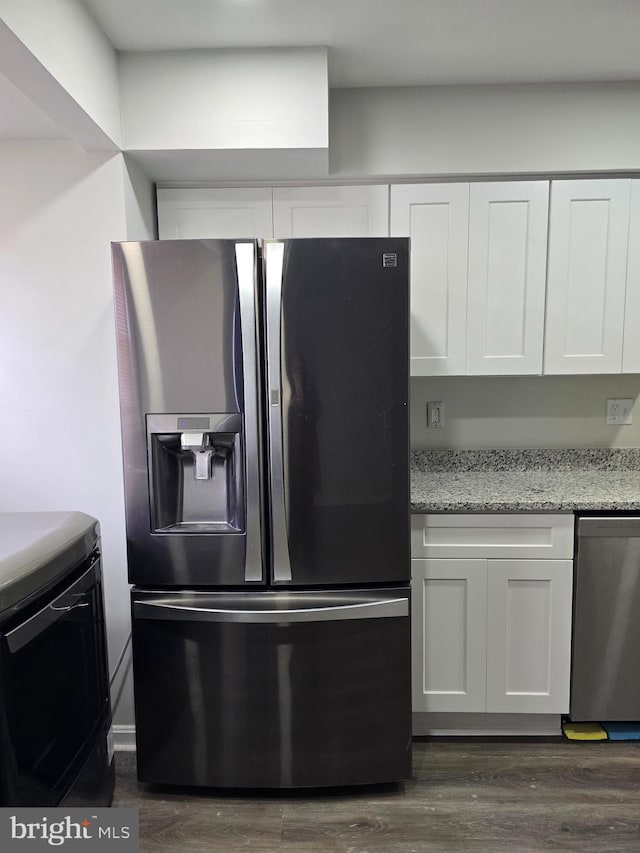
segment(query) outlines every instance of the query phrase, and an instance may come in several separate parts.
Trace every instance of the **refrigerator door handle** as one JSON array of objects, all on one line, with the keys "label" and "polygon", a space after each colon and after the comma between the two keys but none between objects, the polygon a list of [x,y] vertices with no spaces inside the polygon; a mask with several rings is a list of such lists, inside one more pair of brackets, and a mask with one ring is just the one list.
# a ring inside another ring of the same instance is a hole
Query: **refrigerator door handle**
[{"label": "refrigerator door handle", "polygon": [[244,416],[245,447],[246,525],[245,581],[262,581],[261,523],[259,474],[260,470],[258,425],[259,421],[258,402],[257,339],[255,293],[256,269],[256,249],[254,241],[235,244],[241,324],[242,355],[244,382]]},{"label": "refrigerator door handle", "polygon": [[282,623],[331,621],[378,618],[409,617],[409,602],[407,597],[386,599],[353,604],[303,607],[273,610],[232,608],[201,607],[179,603],[178,599],[168,597],[160,601],[134,601],[134,616],[145,619],[217,622],[258,623]]},{"label": "refrigerator door handle", "polygon": [[279,241],[265,241],[264,248],[266,275],[266,325],[268,401],[269,461],[269,473],[271,497],[272,550],[273,582],[286,582],[292,580],[286,521],[283,442],[283,408],[280,355],[281,343],[281,305],[284,253],[284,243]]}]

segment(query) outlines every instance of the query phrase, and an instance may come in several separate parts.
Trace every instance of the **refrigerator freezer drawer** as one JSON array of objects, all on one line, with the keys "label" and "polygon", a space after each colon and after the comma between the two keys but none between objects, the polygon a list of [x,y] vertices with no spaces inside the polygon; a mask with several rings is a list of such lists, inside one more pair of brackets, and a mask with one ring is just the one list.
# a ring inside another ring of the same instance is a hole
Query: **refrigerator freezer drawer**
[{"label": "refrigerator freezer drawer", "polygon": [[411,771],[410,660],[409,589],[403,588],[379,591],[359,590],[315,593],[218,594],[186,592],[182,595],[132,590],[138,775],[143,782],[201,786],[281,788],[345,785],[408,779]]}]

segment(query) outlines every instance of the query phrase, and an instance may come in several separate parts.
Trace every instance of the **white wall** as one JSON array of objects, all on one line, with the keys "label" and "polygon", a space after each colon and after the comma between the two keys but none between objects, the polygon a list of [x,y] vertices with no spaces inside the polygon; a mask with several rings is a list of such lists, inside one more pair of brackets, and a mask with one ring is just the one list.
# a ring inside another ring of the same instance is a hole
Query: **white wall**
[{"label": "white wall", "polygon": [[160,51],[145,53],[123,53],[120,58],[120,71],[124,143],[129,150],[230,149],[289,149],[326,148],[328,143],[328,103],[327,54],[324,48],[291,49]]},{"label": "white wall", "polygon": [[432,87],[331,90],[330,100],[330,132],[329,159],[331,176],[359,178],[428,176],[549,174],[589,171],[629,170],[640,169],[640,84],[636,83],[488,86],[436,86]]},{"label": "white wall", "polygon": [[125,154],[124,159],[124,193],[125,211],[128,240],[144,240],[157,238],[157,211],[155,186],[141,168]]},{"label": "white wall", "polygon": [[325,48],[297,48],[293,49],[162,51],[146,53],[124,53],[119,58],[124,146],[155,180],[194,182],[228,181],[299,180],[326,178],[328,170],[328,92],[327,53]]},{"label": "white wall", "polygon": [[[0,19],[10,29],[51,76],[114,143],[120,144],[121,138],[120,104],[116,52],[100,28],[96,24],[84,5],[76,0],[0,0]],[[11,59],[15,67],[2,69],[3,73],[46,111],[47,103],[39,103],[37,88],[31,89],[31,84],[44,85],[43,77],[34,65],[28,66],[24,57],[16,53]]]},{"label": "white wall", "polygon": [[[417,377],[412,379],[410,388],[411,444],[413,448],[491,449],[510,448],[563,448],[640,447],[640,374],[625,375],[522,377]],[[631,425],[605,425],[606,403],[607,398],[630,398],[636,401]],[[444,401],[444,427],[440,429],[426,429],[426,401]]]},{"label": "white wall", "polygon": [[[123,163],[124,212],[126,223],[126,240],[145,240],[157,238],[156,196],[154,185],[138,165],[125,155]],[[131,747],[133,743],[134,709],[131,647],[129,643],[113,682],[112,691],[116,745],[122,747]],[[123,595],[119,594],[113,605],[113,618],[118,620],[113,639],[114,653],[111,657],[111,671],[118,662],[115,653],[119,655],[126,642],[126,632],[129,627],[129,598],[128,591]]]},{"label": "white wall", "polygon": [[[110,663],[112,670],[128,636],[130,623],[126,563],[122,469],[110,255],[109,241],[126,239],[125,174],[122,155],[85,154],[69,142],[22,142],[0,143],[0,400],[0,511],[80,510],[95,516],[101,523]],[[131,723],[134,715],[128,686],[116,714],[116,722]],[[145,234],[141,222],[151,214],[143,192],[138,193],[138,236]],[[128,186],[129,206],[134,211],[132,186]],[[138,188],[145,183],[138,175]]]}]

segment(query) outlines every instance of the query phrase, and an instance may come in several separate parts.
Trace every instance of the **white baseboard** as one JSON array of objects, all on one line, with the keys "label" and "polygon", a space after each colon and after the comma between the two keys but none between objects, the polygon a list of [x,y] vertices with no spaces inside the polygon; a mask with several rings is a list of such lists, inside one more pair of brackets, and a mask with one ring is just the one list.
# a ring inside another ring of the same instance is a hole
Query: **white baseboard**
[{"label": "white baseboard", "polygon": [[561,725],[561,715],[545,714],[451,713],[441,713],[413,712],[413,736],[558,736],[562,734]]},{"label": "white baseboard", "polygon": [[114,747],[116,751],[135,751],[136,747],[135,736],[135,725],[114,725],[113,727]]}]

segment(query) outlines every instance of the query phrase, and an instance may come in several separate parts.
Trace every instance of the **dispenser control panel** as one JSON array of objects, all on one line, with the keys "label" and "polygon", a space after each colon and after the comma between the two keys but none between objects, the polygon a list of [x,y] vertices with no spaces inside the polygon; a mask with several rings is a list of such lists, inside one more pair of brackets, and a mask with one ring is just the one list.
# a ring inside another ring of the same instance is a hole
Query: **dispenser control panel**
[{"label": "dispenser control panel", "polygon": [[210,430],[210,417],[177,417],[177,429],[181,431],[184,430],[193,430],[206,431]]}]

